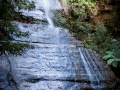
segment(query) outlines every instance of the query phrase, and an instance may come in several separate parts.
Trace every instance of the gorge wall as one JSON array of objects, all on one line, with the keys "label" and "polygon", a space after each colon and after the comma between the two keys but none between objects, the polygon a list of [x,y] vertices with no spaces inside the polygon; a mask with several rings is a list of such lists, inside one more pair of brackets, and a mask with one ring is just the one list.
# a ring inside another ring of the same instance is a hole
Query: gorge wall
[{"label": "gorge wall", "polygon": [[[67,29],[60,28],[50,24],[34,24],[36,23],[29,24],[31,23],[13,22],[23,31],[28,31],[32,34],[27,38],[15,38],[17,42],[18,41],[22,42],[29,41],[34,47],[34,49],[31,49],[27,51],[25,55],[19,56],[7,56],[7,57],[4,55],[0,56],[0,89],[3,90],[97,90],[95,89],[102,90],[111,90],[114,86],[113,82],[115,78],[114,74],[95,52],[84,48],[83,42],[77,40],[71,35]],[[26,16],[31,16],[34,18],[42,20],[48,21],[44,8],[42,1],[38,0],[34,0],[36,4],[35,3],[36,7],[33,11],[26,11],[22,10],[19,12],[21,12]],[[50,6],[49,5],[50,11],[50,12],[56,10],[61,10],[62,8],[58,0],[49,0]]]}]

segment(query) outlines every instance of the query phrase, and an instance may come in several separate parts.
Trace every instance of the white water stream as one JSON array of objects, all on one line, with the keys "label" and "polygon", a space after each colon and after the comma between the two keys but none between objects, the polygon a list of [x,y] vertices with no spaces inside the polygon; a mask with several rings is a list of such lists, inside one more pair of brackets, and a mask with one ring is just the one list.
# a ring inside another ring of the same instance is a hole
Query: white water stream
[{"label": "white water stream", "polygon": [[[92,59],[90,56],[88,52],[88,50],[85,49],[85,51],[82,51],[82,48],[78,48],[79,49],[79,52],[82,59],[82,62],[83,62],[87,74],[87,73],[90,80],[91,87],[95,90],[98,88],[102,87],[100,85],[101,84],[99,80],[101,78],[101,80],[104,80],[104,78],[102,76],[94,61]],[[96,69],[97,73],[93,70]],[[85,52],[83,53],[83,52]],[[87,53],[85,54],[85,53]],[[92,66],[94,66],[92,67]],[[93,68],[94,67],[94,68]]]},{"label": "white water stream", "polygon": [[[85,70],[89,78],[91,87],[94,89],[97,89],[99,87],[100,83],[99,82],[99,78],[102,78],[103,81],[103,78],[99,71],[99,70],[96,65],[91,58],[87,50],[86,51],[86,48],[84,52],[86,53],[83,53],[82,48],[78,48],[79,52],[80,52],[80,56],[82,59],[82,61],[84,65]],[[51,9],[51,4],[50,0],[44,0],[43,2],[43,6],[45,13],[46,18],[50,27],[53,27],[50,29],[54,29],[56,30],[56,34],[58,34],[59,37],[59,35],[58,31],[59,33],[58,29],[55,29],[53,22],[52,20]],[[96,69],[98,72],[97,74],[95,73],[91,65],[93,65]],[[76,75],[75,77],[75,83],[76,81]]]},{"label": "white water stream", "polygon": [[50,2],[51,4],[50,0],[43,0],[43,5],[46,17],[46,18],[48,22],[51,27],[55,27],[54,26],[52,19],[51,20],[52,16],[50,9],[51,10]]},{"label": "white water stream", "polygon": [[[80,47],[79,49],[80,55],[82,59],[86,72],[88,75],[91,82],[91,83],[93,83],[92,80],[93,82],[94,78],[88,64],[86,61],[81,49]],[[91,86],[94,88],[95,88],[92,84]]]}]

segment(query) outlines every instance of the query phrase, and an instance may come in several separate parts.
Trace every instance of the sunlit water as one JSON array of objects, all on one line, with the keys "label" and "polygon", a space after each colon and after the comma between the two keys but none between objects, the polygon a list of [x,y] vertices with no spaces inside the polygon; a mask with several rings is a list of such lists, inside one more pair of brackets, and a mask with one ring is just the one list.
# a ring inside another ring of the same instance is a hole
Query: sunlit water
[{"label": "sunlit water", "polygon": [[[99,70],[93,61],[88,52],[85,48],[85,51],[83,51],[87,53],[85,55],[81,49],[83,48],[78,48],[80,55],[80,56],[82,59],[83,65],[84,63],[84,68],[86,72],[88,75],[90,82],[90,84],[93,89],[97,89],[99,87],[100,83],[99,82],[99,78],[102,78],[103,79],[102,75],[100,74]],[[51,0],[44,0],[43,3],[43,5],[45,16],[48,22],[49,26],[48,25],[49,29],[48,27],[49,30],[48,31],[56,34],[58,36],[55,38],[58,38],[58,42],[60,42],[59,31],[60,33],[59,29],[54,27],[54,24],[52,20],[52,14],[51,9],[52,5],[51,7],[52,3]],[[98,72],[97,74],[95,73],[91,65],[93,65],[96,69]],[[77,76],[75,73],[75,82],[76,84],[74,85],[77,85],[76,80],[77,79],[76,76]]]},{"label": "sunlit water", "polygon": [[[79,49],[80,55],[82,59],[81,59],[84,65],[86,72],[87,73],[90,80],[90,83],[93,88],[95,90],[101,87],[100,85],[101,84],[99,80],[101,79],[101,80],[104,80],[104,78],[102,76],[99,70],[94,62],[90,56],[87,49],[86,49],[84,51],[82,51],[82,48],[78,48]],[[94,71],[94,68],[97,71],[97,73]],[[94,66],[92,67],[92,66]],[[95,67],[93,68],[93,67]],[[84,52],[84,53],[83,52]]]},{"label": "sunlit water", "polygon": [[50,26],[50,27],[54,27],[54,26],[53,22],[51,18],[52,18],[52,15],[50,9],[51,11],[50,7],[51,8],[50,4],[51,4],[50,0],[43,0],[43,5],[46,17],[47,20]]}]

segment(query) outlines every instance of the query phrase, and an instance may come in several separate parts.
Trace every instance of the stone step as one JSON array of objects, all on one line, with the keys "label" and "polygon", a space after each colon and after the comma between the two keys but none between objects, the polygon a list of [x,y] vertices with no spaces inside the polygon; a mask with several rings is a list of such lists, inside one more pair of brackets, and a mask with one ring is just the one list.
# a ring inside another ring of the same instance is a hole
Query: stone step
[{"label": "stone step", "polygon": [[[72,85],[75,86],[78,82],[77,87],[80,88],[84,88],[84,86],[80,87],[79,87],[83,82],[85,86],[85,88],[89,86],[89,88],[91,88],[90,81],[88,74],[85,69],[82,59],[80,55],[79,48],[81,48],[83,52],[84,55],[87,55],[92,52],[88,51],[88,53],[85,48],[81,47],[77,47],[76,45],[72,44],[49,44],[31,43],[33,44],[35,48],[28,51],[27,52],[27,53],[21,56],[9,56],[9,58],[11,61],[12,71],[12,75],[14,75],[14,79],[20,87],[19,88],[23,88],[22,84],[21,82],[25,83],[25,82],[29,83],[28,85],[30,85],[32,80],[36,86],[40,82],[41,83],[46,85],[43,86],[47,87],[46,84],[51,82],[51,86],[52,84],[52,82],[58,82],[62,83],[67,82],[69,82],[65,84],[69,86],[72,82]],[[97,58],[97,56],[93,57],[91,53],[88,59],[87,57],[86,60],[94,61],[96,63],[96,62],[100,64],[96,64],[98,66],[91,65],[94,64],[90,62],[91,67],[93,68],[92,77],[93,81],[92,82],[96,84],[97,83],[98,83],[98,78],[101,85],[102,82],[102,84],[106,83],[106,87],[105,85],[106,88],[108,84],[107,85],[106,80],[110,82],[111,81],[112,81],[111,73],[108,73],[104,63],[101,63],[101,61],[94,58]],[[31,85],[29,89],[28,87],[28,90],[33,90],[33,85],[31,88]],[[42,86],[40,88],[39,90],[42,90]],[[54,90],[54,86],[53,88],[50,90]],[[75,90],[80,90],[78,89],[72,89]],[[64,88],[65,86],[64,86],[60,88]],[[97,70],[96,67],[99,67]],[[55,87],[58,89],[58,86]],[[103,84],[102,88],[104,86]],[[71,86],[70,86],[71,88],[73,87]],[[91,55],[91,60],[90,58]],[[87,84],[88,86],[85,85]],[[27,85],[25,86],[27,87]],[[100,85],[96,85],[98,86]],[[23,89],[19,89],[21,90]],[[35,90],[37,90],[36,88]],[[64,89],[66,90],[68,89]],[[76,80],[76,83],[75,82]]]},{"label": "stone step", "polygon": [[26,31],[30,32],[30,36],[28,37],[23,37],[17,38],[19,37],[14,37],[14,39],[21,42],[26,41],[37,43],[54,44],[77,44],[79,46],[84,46],[82,41],[79,41],[75,39],[76,38],[72,36],[67,29],[63,29],[58,27],[50,27],[45,25],[35,24],[23,24],[18,22],[14,22],[20,29],[20,30],[24,32]]},{"label": "stone step", "polygon": [[[45,79],[50,80],[65,80],[63,81],[67,80],[71,80],[82,81],[90,82],[90,81],[89,77],[87,73],[84,73],[80,71],[79,72],[75,71],[70,70],[72,71],[66,71],[68,70],[64,71],[61,71],[63,70],[59,71],[55,70],[56,69],[52,70],[54,69],[50,70],[43,70],[29,69],[17,69],[18,72],[16,72],[19,78],[24,77],[23,79],[39,79],[39,78],[43,80],[47,80]],[[106,82],[106,77],[107,79],[107,80],[111,81],[111,80],[107,74],[106,76],[106,71],[105,71],[103,72],[102,72],[104,76],[102,77],[100,77],[100,75],[96,73],[94,74],[92,74],[93,80],[94,81],[99,81],[97,80],[101,81]]]},{"label": "stone step", "polygon": [[[37,83],[21,82],[23,83],[19,86],[20,90],[89,90],[93,90],[93,88],[90,84],[81,82],[77,82],[73,81],[75,82],[65,81],[50,81],[46,80],[44,81],[40,81]],[[102,84],[97,86],[96,89],[101,90],[111,90],[110,86],[111,87],[113,87],[109,85],[105,85],[104,83]],[[39,85],[39,89],[38,88]]]},{"label": "stone step", "polygon": [[[89,78],[85,70],[85,68],[81,59],[80,54],[78,49],[79,48],[75,46],[77,45],[65,44],[44,44],[37,43],[33,44],[35,46],[35,48],[30,50],[24,55],[23,56],[11,57],[13,66],[12,68],[15,73],[17,77],[18,78],[25,77],[21,79],[25,79],[34,78],[50,79],[55,80],[57,79],[62,80],[75,80],[75,79],[79,81],[89,81]],[[97,80],[98,77],[100,81],[105,81],[103,78],[106,78],[111,81],[110,77],[106,70],[106,68],[100,66],[98,66],[102,68],[102,71],[97,71],[100,70],[95,68],[97,67],[93,67],[94,74],[93,72],[92,74],[93,80]],[[102,76],[102,78],[101,78],[99,74],[100,72]],[[91,65],[93,64],[91,63],[90,63]],[[100,62],[99,60],[98,63]],[[83,49],[84,51],[84,48]]]}]

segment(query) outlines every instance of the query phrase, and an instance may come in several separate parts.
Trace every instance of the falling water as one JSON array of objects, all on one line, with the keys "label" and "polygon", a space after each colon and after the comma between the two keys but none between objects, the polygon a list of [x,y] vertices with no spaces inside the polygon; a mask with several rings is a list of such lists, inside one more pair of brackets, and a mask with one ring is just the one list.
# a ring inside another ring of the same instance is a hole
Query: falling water
[{"label": "falling water", "polygon": [[[48,32],[52,32],[50,33],[54,34],[52,33],[56,34],[56,38],[59,40],[55,41],[59,43],[60,35],[59,34],[60,28],[55,27],[53,22],[52,19],[52,14],[51,13],[52,7],[53,7],[55,6],[51,3],[54,3],[50,0],[43,0],[43,6],[45,13],[45,15],[49,25],[48,28]],[[51,6],[52,5],[54,6]]]},{"label": "falling water", "polygon": [[[101,87],[100,84],[99,78],[100,79],[101,77],[101,80],[105,80],[104,79],[101,74],[99,70],[94,62],[90,56],[88,52],[89,51],[85,49],[84,53],[83,54],[82,48],[78,48],[80,53],[80,55],[82,59],[86,72],[87,73],[90,80],[90,81],[92,88],[96,89]],[[92,67],[92,64],[94,68],[98,71],[97,76],[96,74]],[[91,61],[91,65],[90,63]],[[85,55],[85,53],[86,53],[86,54]],[[86,56],[87,56],[87,57],[86,58]]]},{"label": "falling water", "polygon": [[52,17],[50,9],[51,8],[50,5],[50,0],[43,0],[43,7],[45,12],[46,18],[48,22],[51,27],[55,27],[54,26],[53,22],[51,18]]},{"label": "falling water", "polygon": [[[89,77],[90,81],[93,81],[94,79],[94,78],[90,69],[87,62],[86,61],[81,49],[82,48],[78,48],[80,53],[80,55],[82,59],[85,69]],[[95,87],[93,86],[92,86],[93,88]]]},{"label": "falling water", "polygon": [[[83,54],[82,48],[78,48],[80,53],[80,55],[82,59],[85,69],[90,81],[90,84],[93,89],[97,89],[99,87],[100,83],[99,82],[99,78],[101,78],[101,76],[103,81],[103,78],[98,69],[96,65],[91,58],[87,50],[85,49],[84,53]],[[45,13],[45,15],[50,27],[49,29],[52,30],[54,29],[55,33],[58,34],[56,38],[59,38],[59,29],[55,28],[53,22],[51,18],[52,17],[51,12],[51,5],[49,4],[51,4],[50,0],[44,0],[43,2],[43,6]],[[98,73],[97,74],[99,75],[96,75],[92,67],[92,65],[97,69]],[[75,82],[76,84],[74,85],[77,85],[76,79],[76,75],[75,78]]]}]

